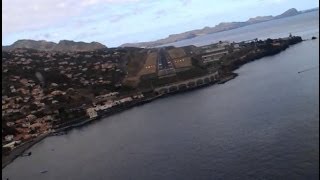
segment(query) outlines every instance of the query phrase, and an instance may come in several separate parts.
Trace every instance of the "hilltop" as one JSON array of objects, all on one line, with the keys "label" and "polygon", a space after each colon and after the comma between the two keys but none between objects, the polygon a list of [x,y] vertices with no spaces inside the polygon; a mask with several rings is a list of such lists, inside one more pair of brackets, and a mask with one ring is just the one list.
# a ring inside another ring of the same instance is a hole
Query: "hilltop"
[{"label": "hilltop", "polygon": [[2,46],[2,50],[5,51],[9,51],[11,50],[24,48],[29,49],[34,49],[42,51],[61,51],[65,52],[70,51],[90,51],[104,48],[108,48],[106,46],[100,43],[96,42],[87,43],[85,42],[78,42],[67,40],[62,40],[57,43],[52,42],[43,40],[35,41],[37,40],[31,40],[26,39],[22,40],[19,40],[8,46]]}]

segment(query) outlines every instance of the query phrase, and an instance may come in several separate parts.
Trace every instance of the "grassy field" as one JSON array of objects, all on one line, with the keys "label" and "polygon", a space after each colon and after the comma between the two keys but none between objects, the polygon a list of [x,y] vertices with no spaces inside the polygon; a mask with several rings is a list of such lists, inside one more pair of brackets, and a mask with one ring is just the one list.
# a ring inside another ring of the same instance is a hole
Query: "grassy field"
[{"label": "grassy field", "polygon": [[157,52],[152,52],[150,53],[149,53],[146,59],[146,61],[143,68],[141,70],[138,74],[138,76],[143,76],[141,75],[156,73],[157,57]]},{"label": "grassy field", "polygon": [[126,78],[124,80],[124,84],[127,85],[135,87],[139,84],[140,80],[140,77],[144,75],[156,73],[156,66],[157,58],[157,54],[156,52],[152,52],[148,53],[144,52],[143,54],[135,54],[131,55],[131,59],[129,63],[128,64],[128,74]]},{"label": "grassy field", "polygon": [[173,60],[174,66],[176,68],[181,68],[190,67],[192,66],[191,62],[191,58],[190,57],[186,57],[186,53],[185,53],[184,49],[180,48],[176,48],[168,50],[168,52],[170,56]]}]

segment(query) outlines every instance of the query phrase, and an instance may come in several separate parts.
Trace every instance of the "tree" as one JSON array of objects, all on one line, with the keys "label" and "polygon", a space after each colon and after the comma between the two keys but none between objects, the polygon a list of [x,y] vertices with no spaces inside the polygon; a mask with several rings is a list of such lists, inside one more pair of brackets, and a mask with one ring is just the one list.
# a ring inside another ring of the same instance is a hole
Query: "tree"
[{"label": "tree", "polygon": [[272,39],[268,38],[266,41],[267,44],[270,44],[274,41]]},{"label": "tree", "polygon": [[58,110],[59,114],[61,115],[66,114],[65,108],[64,107],[60,107]]},{"label": "tree", "polygon": [[200,66],[199,60],[193,57],[192,56],[191,61],[192,65],[198,67]]},{"label": "tree", "polygon": [[5,155],[9,155],[11,148],[7,147],[2,147],[2,154]]},{"label": "tree", "polygon": [[31,102],[29,109],[32,111],[34,111],[38,109],[38,106],[36,104],[32,103]]}]

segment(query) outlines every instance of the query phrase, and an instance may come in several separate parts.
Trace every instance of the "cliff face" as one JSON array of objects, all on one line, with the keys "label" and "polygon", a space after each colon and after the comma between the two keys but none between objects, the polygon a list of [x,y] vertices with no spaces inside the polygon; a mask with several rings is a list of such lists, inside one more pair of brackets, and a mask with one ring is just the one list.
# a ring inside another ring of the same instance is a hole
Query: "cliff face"
[{"label": "cliff face", "polygon": [[44,51],[89,51],[98,49],[107,48],[104,45],[96,42],[87,43],[83,42],[77,42],[65,40],[61,40],[58,44],[56,43],[42,40],[38,41],[32,40],[19,40],[9,46],[2,46],[2,50],[5,51],[12,50],[20,48],[34,49]]},{"label": "cliff face", "polygon": [[127,43],[120,46],[121,47],[154,47],[183,40],[192,38],[197,36],[215,33],[218,32],[234,29],[252,24],[268,21],[270,20],[282,18],[296,15],[302,13],[293,8],[292,8],[277,16],[259,16],[254,18],[250,18],[250,19],[244,22],[223,22],[213,27],[206,27],[202,29],[195,30],[184,32],[183,33],[170,35],[166,38],[154,41],[147,42],[133,43]]}]

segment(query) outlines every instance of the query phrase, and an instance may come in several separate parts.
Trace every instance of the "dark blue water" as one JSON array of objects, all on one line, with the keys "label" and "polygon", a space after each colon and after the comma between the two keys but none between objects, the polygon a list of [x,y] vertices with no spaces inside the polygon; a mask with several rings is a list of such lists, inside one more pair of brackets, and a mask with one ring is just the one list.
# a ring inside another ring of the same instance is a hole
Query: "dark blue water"
[{"label": "dark blue water", "polygon": [[[110,179],[114,180],[131,179],[170,179],[224,179],[306,179],[310,180],[319,178],[319,68],[301,73],[297,72],[314,67],[319,66],[319,40],[301,42],[275,56],[267,57],[245,65],[236,71],[240,76],[222,85],[217,85],[161,99],[94,123],[79,129],[75,129],[66,135],[47,138],[32,148],[32,157],[19,158],[2,170],[4,178],[8,177],[12,180],[27,179],[34,180],[75,179],[79,180],[98,179]],[[319,30],[317,26],[314,33],[305,33],[306,37],[319,36]],[[48,170],[46,174],[40,174],[44,170]],[[305,26],[307,32],[310,27]]]}]

